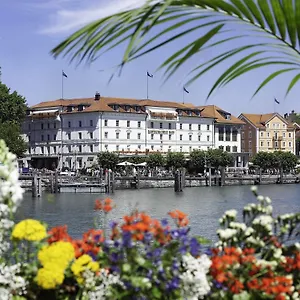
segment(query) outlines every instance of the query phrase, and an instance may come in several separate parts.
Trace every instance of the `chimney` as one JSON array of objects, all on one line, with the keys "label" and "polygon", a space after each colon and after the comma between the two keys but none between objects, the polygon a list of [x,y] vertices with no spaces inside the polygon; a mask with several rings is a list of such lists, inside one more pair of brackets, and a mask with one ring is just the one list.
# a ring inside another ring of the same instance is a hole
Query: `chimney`
[{"label": "chimney", "polygon": [[97,92],[95,94],[95,101],[99,101],[100,99],[100,94],[101,93]]}]

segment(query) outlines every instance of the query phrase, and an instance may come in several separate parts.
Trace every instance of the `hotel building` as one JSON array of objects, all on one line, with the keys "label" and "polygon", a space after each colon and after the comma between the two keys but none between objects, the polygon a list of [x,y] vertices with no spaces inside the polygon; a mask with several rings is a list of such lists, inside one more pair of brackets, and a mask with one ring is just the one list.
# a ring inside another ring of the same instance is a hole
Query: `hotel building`
[{"label": "hotel building", "polygon": [[28,143],[28,150],[24,164],[39,168],[44,167],[50,168],[56,166],[60,169],[63,165],[73,169],[91,166],[96,160],[97,153],[104,151],[112,151],[124,156],[131,155],[143,155],[154,152],[181,152],[188,153],[196,149],[206,150],[217,147],[232,152],[240,153],[240,129],[243,122],[220,109],[214,106],[197,107],[190,104],[162,101],[115,98],[103,97],[97,92],[93,98],[59,100],[43,102],[33,106],[28,110],[26,119],[23,125],[23,131],[25,139]]},{"label": "hotel building", "polygon": [[242,132],[241,138],[241,142],[242,152],[249,152],[250,156],[260,151],[265,151],[269,152],[278,151],[284,151],[291,152],[295,154],[295,133],[296,129],[294,125],[289,122],[278,113],[262,114],[247,114],[243,113],[238,117],[246,123],[243,127]]}]

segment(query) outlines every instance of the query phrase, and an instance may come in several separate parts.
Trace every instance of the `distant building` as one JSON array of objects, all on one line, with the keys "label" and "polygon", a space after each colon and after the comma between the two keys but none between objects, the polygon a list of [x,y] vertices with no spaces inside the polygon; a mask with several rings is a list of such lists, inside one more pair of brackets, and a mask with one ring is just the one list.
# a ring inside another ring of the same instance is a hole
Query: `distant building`
[{"label": "distant building", "polygon": [[295,139],[295,151],[296,155],[300,156],[300,114],[294,112],[296,111],[292,110],[291,113],[286,113],[285,112],[284,117],[288,122],[293,123],[294,126],[296,130]]},{"label": "distant building", "polygon": [[[206,150],[217,147],[237,154],[240,150],[240,132],[243,122],[230,114],[215,106],[197,107],[191,104],[183,104],[174,102],[103,97],[97,92],[94,98],[58,100],[43,102],[33,106],[29,110],[23,126],[24,135],[29,145],[25,163],[34,167],[41,168],[67,167],[71,169],[90,167],[96,160],[97,153],[104,151],[112,151],[124,156],[133,155],[143,155],[154,152],[179,152],[188,153],[196,149]],[[224,134],[219,134],[224,128]],[[241,162],[241,158],[236,161]]]},{"label": "distant building", "polygon": [[263,114],[249,114],[243,113],[238,117],[246,123],[243,127],[241,137],[241,148],[242,152],[249,152],[251,156],[256,153],[260,151],[265,151],[269,152],[278,151],[284,151],[291,152],[295,154],[295,128],[292,123],[288,122],[284,117],[277,113]]}]

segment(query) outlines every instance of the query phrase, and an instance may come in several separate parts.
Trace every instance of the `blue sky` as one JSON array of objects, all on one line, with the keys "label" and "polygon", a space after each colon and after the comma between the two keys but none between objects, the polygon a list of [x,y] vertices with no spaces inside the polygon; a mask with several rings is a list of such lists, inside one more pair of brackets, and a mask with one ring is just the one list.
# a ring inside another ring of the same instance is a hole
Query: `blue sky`
[{"label": "blue sky", "polygon": [[[162,61],[184,42],[188,42],[189,38],[169,46],[135,61],[126,66],[121,76],[115,78],[108,86],[107,82],[112,72],[110,68],[120,62],[125,47],[120,47],[110,52],[90,66],[82,65],[78,67],[74,64],[70,65],[66,59],[60,58],[56,60],[49,54],[50,50],[71,33],[83,25],[100,17],[130,6],[136,6],[142,0],[109,0],[13,0],[2,1],[0,12],[0,65],[2,69],[2,81],[14,90],[25,96],[29,105],[44,101],[57,99],[61,98],[61,70],[63,69],[68,76],[64,84],[64,98],[93,97],[95,91],[99,91],[103,96],[146,98],[146,71],[153,73]],[[275,107],[278,112],[283,113],[293,110],[300,111],[298,96],[300,91],[300,84],[284,99],[286,88],[291,75],[283,75],[274,81],[257,96],[251,100],[252,95],[258,85],[273,68],[266,70],[260,69],[243,76],[224,88],[220,89],[208,100],[207,104],[215,104],[237,115],[242,112],[255,113],[265,113],[274,111],[274,95],[281,103]],[[194,58],[178,71],[166,84],[162,85],[162,72],[154,73],[154,78],[149,80],[149,98],[157,100],[182,101],[182,83],[187,73],[199,60],[208,58],[208,52],[201,57]],[[226,65],[216,69],[197,81],[188,88],[190,93],[185,95],[185,101],[199,105],[205,104],[206,96],[215,79],[223,72]]]}]

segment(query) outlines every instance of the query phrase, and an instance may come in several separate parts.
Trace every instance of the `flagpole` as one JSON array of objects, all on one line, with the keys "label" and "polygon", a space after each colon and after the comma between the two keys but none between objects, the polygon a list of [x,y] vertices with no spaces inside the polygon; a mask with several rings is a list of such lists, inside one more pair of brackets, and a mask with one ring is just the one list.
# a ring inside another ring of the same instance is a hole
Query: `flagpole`
[{"label": "flagpole", "polygon": [[146,87],[147,85],[147,99],[149,99],[148,90],[148,76],[149,78],[148,73],[146,73],[146,75],[147,79],[146,77],[147,83]]},{"label": "flagpole", "polygon": [[63,69],[61,75],[62,76],[62,80],[61,91],[62,101],[64,98],[64,80]]},{"label": "flagpole", "polygon": [[185,91],[184,90],[184,86],[182,89],[182,102],[184,105],[184,97],[185,99],[184,95]]}]

